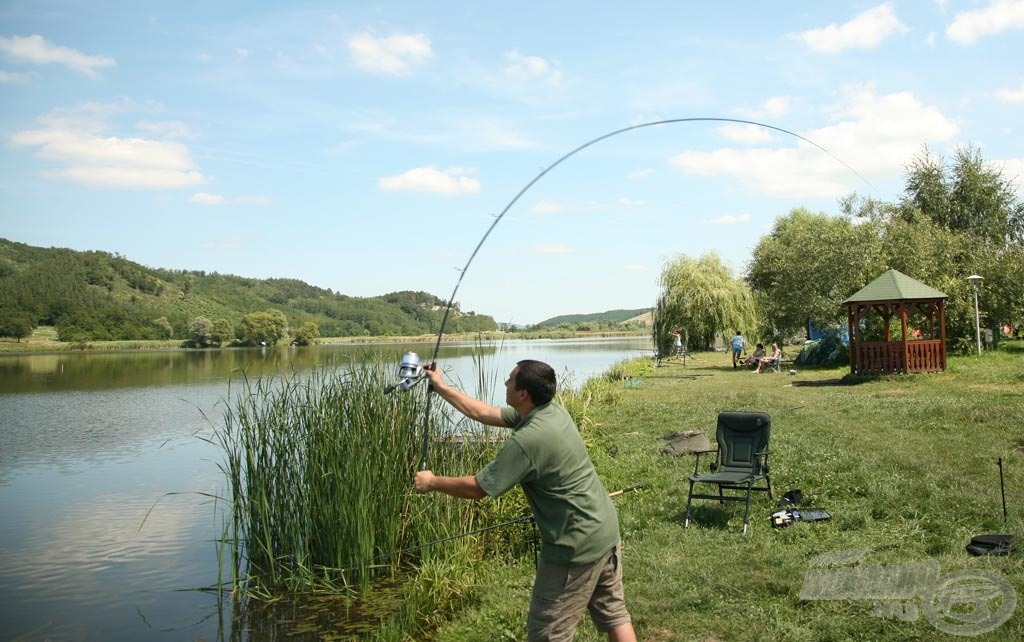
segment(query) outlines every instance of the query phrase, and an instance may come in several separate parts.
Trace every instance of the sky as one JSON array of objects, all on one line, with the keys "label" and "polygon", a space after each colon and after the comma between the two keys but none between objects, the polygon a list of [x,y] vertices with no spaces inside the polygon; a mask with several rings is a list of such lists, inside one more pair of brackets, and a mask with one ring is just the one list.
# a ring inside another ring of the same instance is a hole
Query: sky
[{"label": "sky", "polygon": [[946,157],[969,145],[1021,187],[1024,169],[1024,0],[773,2],[438,2],[143,2],[2,0],[0,12],[0,237],[34,246],[107,251],[148,266],[266,278],[292,278],[354,297],[417,289],[457,301],[462,309],[522,325],[557,316],[654,306],[662,268],[674,258],[715,252],[739,277],[774,220],[798,207],[839,215],[838,199],[853,193],[890,202],[900,199],[908,163],[925,149]]}]

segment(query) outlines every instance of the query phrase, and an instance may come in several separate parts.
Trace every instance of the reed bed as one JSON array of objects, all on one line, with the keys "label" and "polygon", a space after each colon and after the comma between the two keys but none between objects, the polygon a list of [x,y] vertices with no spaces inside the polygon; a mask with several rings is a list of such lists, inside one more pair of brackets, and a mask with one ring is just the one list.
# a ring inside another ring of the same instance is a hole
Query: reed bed
[{"label": "reed bed", "polygon": [[[496,447],[490,439],[456,439],[453,435],[465,428],[453,423],[445,404],[432,404],[429,423],[424,420],[426,384],[405,393],[382,394],[390,380],[390,370],[378,363],[334,370],[320,369],[302,375],[244,380],[216,435],[225,457],[221,467],[229,484],[230,508],[222,543],[230,550],[231,587],[254,597],[272,598],[283,593],[325,590],[366,590],[375,581],[400,574],[434,556],[449,554],[424,543],[448,539],[456,546],[459,535],[502,520],[522,507],[516,502],[468,502],[414,494],[410,479],[419,467],[424,430],[428,431],[429,466],[440,474],[465,474],[477,471],[492,455]],[[500,549],[507,553],[501,533],[474,539],[465,555],[486,556]]]}]

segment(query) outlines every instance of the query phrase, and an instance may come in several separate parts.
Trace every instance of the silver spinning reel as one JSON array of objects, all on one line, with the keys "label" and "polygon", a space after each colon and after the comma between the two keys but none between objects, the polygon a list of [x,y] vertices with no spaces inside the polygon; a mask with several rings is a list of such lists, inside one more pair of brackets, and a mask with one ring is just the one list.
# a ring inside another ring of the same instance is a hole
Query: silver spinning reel
[{"label": "silver spinning reel", "polygon": [[425,378],[418,354],[414,352],[407,352],[403,356],[400,364],[396,372],[396,377],[397,381],[385,388],[385,394],[390,394],[394,389],[405,390],[409,390]]}]

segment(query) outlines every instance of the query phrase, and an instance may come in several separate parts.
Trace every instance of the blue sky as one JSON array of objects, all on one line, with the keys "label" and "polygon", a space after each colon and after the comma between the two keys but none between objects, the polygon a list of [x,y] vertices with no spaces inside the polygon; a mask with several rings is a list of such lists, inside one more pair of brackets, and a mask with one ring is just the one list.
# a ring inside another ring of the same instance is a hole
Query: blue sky
[{"label": "blue sky", "polygon": [[0,14],[0,237],[37,246],[109,251],[153,267],[298,279],[356,297],[412,288],[449,298],[462,267],[496,215],[542,170],[579,145],[620,128],[662,120],[705,117],[758,121],[800,134],[832,154],[775,130],[718,122],[691,122],[641,128],[598,142],[547,173],[510,208],[472,262],[456,297],[462,308],[516,323],[533,323],[555,315],[653,306],[661,267],[673,257],[715,251],[740,275],[758,239],[795,206],[837,214],[837,199],[852,192],[889,201],[900,197],[906,163],[925,146],[948,157],[957,146],[972,144],[1020,185],[1024,170],[1024,0],[877,2],[322,2],[69,2],[6,0]]}]

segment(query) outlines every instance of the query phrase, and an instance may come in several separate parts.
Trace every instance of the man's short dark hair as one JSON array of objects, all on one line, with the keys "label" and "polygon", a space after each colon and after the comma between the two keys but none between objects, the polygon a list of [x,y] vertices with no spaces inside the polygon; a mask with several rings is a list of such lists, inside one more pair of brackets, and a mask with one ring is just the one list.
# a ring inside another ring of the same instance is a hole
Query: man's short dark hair
[{"label": "man's short dark hair", "polygon": [[544,362],[533,360],[522,360],[517,363],[518,369],[515,384],[516,389],[527,391],[534,405],[539,406],[550,402],[556,393],[557,385],[556,376],[552,367]]}]

